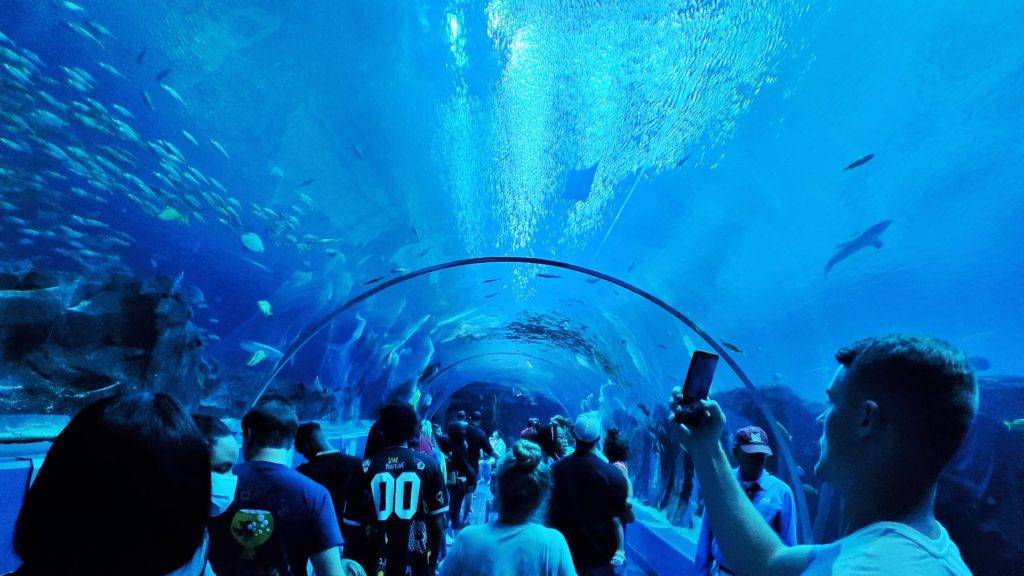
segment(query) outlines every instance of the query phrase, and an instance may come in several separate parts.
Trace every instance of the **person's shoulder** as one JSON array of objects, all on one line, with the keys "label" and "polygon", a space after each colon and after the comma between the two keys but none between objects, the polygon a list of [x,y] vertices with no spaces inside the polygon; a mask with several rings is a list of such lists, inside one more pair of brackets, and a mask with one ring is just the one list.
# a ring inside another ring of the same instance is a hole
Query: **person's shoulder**
[{"label": "person's shoulder", "polygon": [[476,524],[474,525],[468,525],[460,530],[458,536],[459,538],[472,539],[483,537],[488,537],[488,533],[492,530],[490,524]]},{"label": "person's shoulder", "polygon": [[958,550],[943,529],[939,539],[931,539],[910,527],[902,524],[890,522],[878,522],[835,542],[833,550],[834,560],[833,573],[876,574],[900,573],[910,576],[955,576],[970,575],[970,571],[963,562]]},{"label": "person's shoulder", "polygon": [[305,476],[309,476],[313,471],[315,467],[313,461],[306,461],[295,468],[296,471]]},{"label": "person's shoulder", "polygon": [[300,470],[284,467],[276,474],[278,483],[283,484],[293,489],[301,492],[318,496],[328,493],[327,489],[323,486],[300,472]]},{"label": "person's shoulder", "polygon": [[776,476],[766,472],[761,482],[765,485],[764,487],[770,487],[775,490],[788,493],[793,494],[792,488],[785,482]]},{"label": "person's shoulder", "polygon": [[531,523],[526,526],[526,529],[532,538],[546,545],[556,545],[565,542],[564,535],[556,529],[536,523]]},{"label": "person's shoulder", "polygon": [[348,468],[352,468],[360,466],[362,460],[354,456],[340,452],[332,452],[321,457],[333,462],[336,465]]}]

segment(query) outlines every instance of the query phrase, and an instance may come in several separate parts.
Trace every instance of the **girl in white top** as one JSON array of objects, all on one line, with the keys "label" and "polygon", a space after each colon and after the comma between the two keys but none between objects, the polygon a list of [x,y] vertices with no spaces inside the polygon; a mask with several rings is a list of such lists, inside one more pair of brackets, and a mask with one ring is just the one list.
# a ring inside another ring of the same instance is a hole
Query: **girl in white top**
[{"label": "girl in white top", "polygon": [[510,456],[500,463],[494,485],[498,509],[498,520],[487,524],[470,526],[460,532],[441,568],[441,576],[575,576],[575,570],[567,543],[561,533],[531,521],[543,507],[550,492],[550,474],[546,465],[542,463],[543,455],[539,446],[527,440],[521,440],[512,447]]}]

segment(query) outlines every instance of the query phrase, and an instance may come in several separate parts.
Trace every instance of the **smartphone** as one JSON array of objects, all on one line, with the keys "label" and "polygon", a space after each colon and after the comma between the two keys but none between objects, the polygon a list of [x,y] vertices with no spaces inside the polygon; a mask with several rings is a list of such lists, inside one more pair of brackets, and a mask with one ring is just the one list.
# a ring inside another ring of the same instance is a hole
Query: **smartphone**
[{"label": "smartphone", "polygon": [[674,417],[677,422],[685,423],[694,422],[694,407],[697,402],[708,397],[715,370],[719,359],[719,355],[701,351],[694,351],[682,389],[682,411],[676,413]]}]

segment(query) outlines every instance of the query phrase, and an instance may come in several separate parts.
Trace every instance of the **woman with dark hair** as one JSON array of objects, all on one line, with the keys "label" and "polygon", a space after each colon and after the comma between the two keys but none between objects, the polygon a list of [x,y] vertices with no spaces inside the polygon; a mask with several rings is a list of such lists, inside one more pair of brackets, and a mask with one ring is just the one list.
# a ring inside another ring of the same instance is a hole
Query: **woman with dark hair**
[{"label": "woman with dark hair", "polygon": [[467,527],[459,533],[441,569],[442,576],[575,576],[575,570],[567,543],[560,532],[531,521],[543,516],[542,511],[550,492],[551,478],[539,445],[521,439],[512,448],[509,455],[500,463],[494,485],[499,517],[495,522]]},{"label": "woman with dark hair", "polygon": [[187,412],[169,395],[138,392],[101,399],[81,410],[56,438],[35,481],[26,496],[16,524],[14,548],[24,564],[15,573],[19,576],[59,576],[85,574],[163,576],[190,564],[198,575],[205,568],[204,531],[210,504],[210,463],[206,442]]}]

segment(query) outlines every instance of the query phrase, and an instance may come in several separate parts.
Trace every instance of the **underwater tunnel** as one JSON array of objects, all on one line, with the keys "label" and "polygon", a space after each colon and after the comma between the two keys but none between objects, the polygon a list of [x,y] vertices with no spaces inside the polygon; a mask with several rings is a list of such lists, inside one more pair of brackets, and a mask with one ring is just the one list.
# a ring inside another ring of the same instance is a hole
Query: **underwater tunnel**
[{"label": "underwater tunnel", "polygon": [[1019,216],[1024,208],[1024,4],[1008,0],[967,3],[812,1],[355,0],[189,2],[106,0],[0,1],[0,536],[0,573],[18,567],[10,536],[24,496],[54,439],[73,415],[99,398],[136,390],[168,392],[192,411],[222,418],[232,426],[261,398],[281,398],[304,420],[319,420],[342,451],[359,452],[379,407],[394,399],[412,403],[420,416],[443,426],[458,410],[483,412],[485,429],[516,439],[528,420],[593,413],[628,439],[637,518],[627,553],[637,574],[674,573],[692,559],[703,510],[690,465],[668,421],[671,388],[681,385],[694,350],[721,356],[712,389],[732,430],[751,424],[766,431],[774,454],[767,467],[795,493],[799,542],[831,542],[841,535],[841,500],[814,472],[836,349],[864,337],[909,332],[939,337],[966,353],[978,384],[980,408],[965,444],[940,478],[936,511],[974,574],[1014,574],[1024,563],[1024,289],[1024,230]]}]

